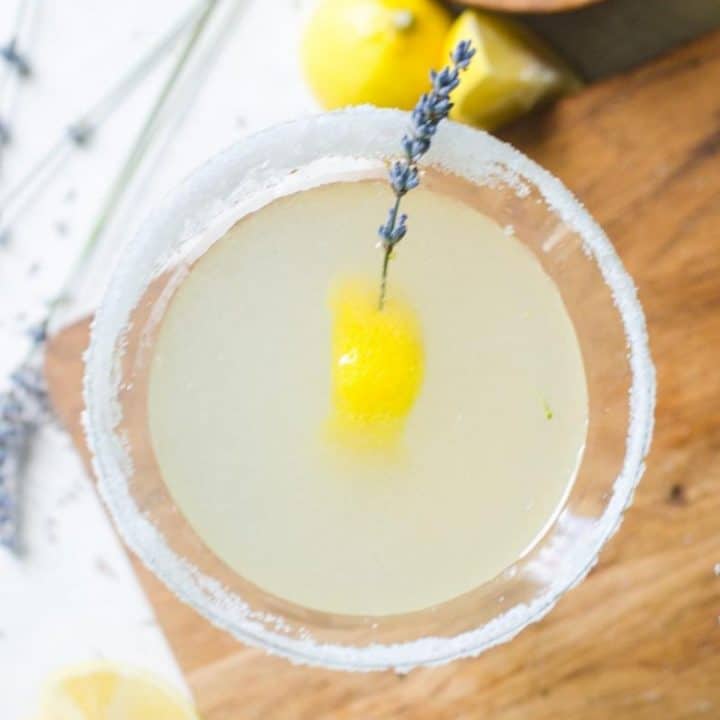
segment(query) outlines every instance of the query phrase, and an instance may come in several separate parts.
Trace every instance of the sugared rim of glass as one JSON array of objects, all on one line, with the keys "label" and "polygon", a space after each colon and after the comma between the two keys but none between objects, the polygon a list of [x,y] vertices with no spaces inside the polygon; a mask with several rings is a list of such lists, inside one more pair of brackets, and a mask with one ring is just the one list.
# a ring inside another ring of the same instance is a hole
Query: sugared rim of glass
[{"label": "sugared rim of glass", "polygon": [[162,249],[159,237],[174,232],[176,247],[204,230],[250,193],[273,192],[274,181],[319,161],[348,158],[385,161],[395,156],[409,117],[400,111],[363,107],[305,118],[271,128],[244,139],[207,162],[170,195],[143,226],[120,261],[93,324],[85,377],[85,429],[102,495],[124,539],[149,568],[183,600],[215,624],[247,643],[300,662],[347,670],[408,669],[475,655],[516,635],[521,629],[545,616],[563,593],[583,579],[597,560],[601,548],[618,527],[642,473],[652,433],[655,389],[654,371],[649,352],[644,317],[632,282],[603,231],[559,180],[518,151],[488,134],[451,122],[443,123],[423,163],[459,175],[477,184],[514,192],[519,202],[537,202],[531,195],[539,196],[552,214],[582,239],[583,250],[597,265],[623,325],[631,376],[624,460],[592,533],[582,547],[574,549],[561,574],[548,580],[546,589],[529,602],[518,602],[476,628],[453,635],[416,638],[407,641],[358,645],[320,642],[308,627],[298,634],[285,632],[282,619],[261,612],[177,554],[137,504],[128,488],[132,467],[121,436],[115,431],[119,421],[118,391],[122,337],[134,308],[151,277],[138,269],[151,267]]}]

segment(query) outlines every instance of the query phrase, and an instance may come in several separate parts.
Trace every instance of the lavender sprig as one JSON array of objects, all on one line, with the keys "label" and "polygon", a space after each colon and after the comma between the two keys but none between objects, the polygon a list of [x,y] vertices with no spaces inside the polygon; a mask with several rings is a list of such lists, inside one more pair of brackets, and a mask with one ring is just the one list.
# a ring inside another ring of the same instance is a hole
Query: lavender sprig
[{"label": "lavender sprig", "polygon": [[[89,145],[104,125],[176,45],[179,39],[197,19],[209,0],[200,0],[167,33],[142,56],[86,110],[68,124],[54,143],[47,148],[40,158],[19,181],[0,195],[0,247],[8,243],[11,235],[11,224],[28,204],[51,179],[64,169],[71,152]],[[2,120],[0,116],[0,144],[2,144]]]},{"label": "lavender sprig", "polygon": [[6,145],[12,140],[11,123],[11,116],[18,90],[22,81],[26,80],[32,75],[32,66],[26,51],[28,38],[36,14],[40,4],[37,0],[19,0],[14,25],[10,37],[0,48],[0,58],[3,68],[2,84],[0,84],[0,146]]},{"label": "lavender sprig", "polygon": [[29,450],[33,435],[49,415],[48,397],[42,369],[42,346],[44,342],[46,329],[44,324],[32,332],[33,346],[28,356],[9,377],[9,388],[0,394],[0,544],[13,551],[18,552],[20,491],[19,485],[21,465]]},{"label": "lavender sprig", "polygon": [[432,89],[421,97],[411,114],[411,126],[409,132],[402,137],[403,158],[392,163],[389,172],[389,180],[396,197],[395,203],[390,209],[385,223],[379,227],[380,245],[384,250],[379,301],[379,310],[383,309],[386,295],[388,267],[394,247],[407,234],[407,215],[400,212],[400,203],[403,196],[419,185],[420,180],[418,162],[430,147],[432,139],[440,122],[447,117],[453,105],[449,98],[451,93],[460,83],[460,71],[466,70],[476,51],[468,40],[459,42],[450,56],[453,66],[447,66],[439,72],[433,70],[430,74]]},{"label": "lavender sprig", "polygon": [[148,147],[157,134],[163,114],[167,112],[167,105],[182,77],[195,49],[221,0],[204,0],[204,10],[195,18],[194,26],[133,143],[131,150],[114,182],[89,235],[58,293],[49,303],[43,322],[31,331],[32,345],[29,354],[10,376],[9,389],[0,394],[0,545],[17,552],[19,543],[19,497],[22,466],[35,432],[49,415],[46,384],[42,369],[43,357],[48,328],[67,299],[79,276],[86,271],[89,261],[113,215],[120,205],[132,180],[140,166]]}]

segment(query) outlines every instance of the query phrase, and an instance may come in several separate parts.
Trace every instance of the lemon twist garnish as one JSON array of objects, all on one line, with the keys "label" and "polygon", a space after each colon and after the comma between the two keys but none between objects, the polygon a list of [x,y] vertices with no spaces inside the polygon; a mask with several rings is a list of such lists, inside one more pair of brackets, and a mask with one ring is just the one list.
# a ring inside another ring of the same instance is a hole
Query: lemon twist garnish
[{"label": "lemon twist garnish", "polygon": [[[421,183],[419,161],[428,150],[440,122],[446,118],[452,106],[450,95],[460,82],[460,73],[466,70],[475,52],[470,41],[461,40],[450,54],[450,64],[439,71],[430,73],[431,89],[422,95],[411,114],[408,130],[401,140],[402,156],[390,163],[389,180],[395,198],[384,223],[378,229],[383,256],[379,296],[370,285],[359,281],[345,282],[332,293],[331,302],[333,316],[332,365],[333,414],[329,425],[334,436],[361,446],[386,446],[397,440],[420,389],[424,371],[424,356],[420,325],[413,308],[400,298],[387,296],[388,265],[396,246],[407,233],[407,215],[400,212],[402,198]],[[397,0],[383,0],[387,4],[397,5]]]},{"label": "lemon twist garnish", "polygon": [[424,376],[424,354],[421,330],[415,311],[407,302],[394,296],[387,299],[382,310],[378,309],[376,285],[353,279],[338,285],[331,294],[330,303],[333,316],[332,343],[332,411],[330,426],[332,436],[346,443],[360,447],[384,446],[396,441],[417,398]]}]

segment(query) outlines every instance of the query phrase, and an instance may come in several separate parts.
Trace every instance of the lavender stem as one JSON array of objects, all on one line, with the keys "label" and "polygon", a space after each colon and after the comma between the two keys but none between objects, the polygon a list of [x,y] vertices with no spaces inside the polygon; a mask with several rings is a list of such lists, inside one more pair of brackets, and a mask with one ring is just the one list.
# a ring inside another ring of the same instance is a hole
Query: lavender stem
[{"label": "lavender stem", "polygon": [[439,72],[431,71],[430,76],[432,87],[430,91],[422,96],[411,114],[411,126],[409,131],[402,139],[404,157],[392,163],[389,172],[389,180],[396,197],[394,205],[390,208],[386,222],[377,230],[381,240],[380,244],[384,251],[378,308],[381,312],[384,308],[387,290],[387,279],[389,262],[394,248],[407,233],[407,215],[399,213],[401,198],[420,184],[419,160],[429,149],[434,135],[440,122],[447,117],[452,107],[449,94],[458,86],[460,72],[466,70],[475,52],[470,41],[463,41],[459,43],[450,55],[452,66],[447,66]]}]

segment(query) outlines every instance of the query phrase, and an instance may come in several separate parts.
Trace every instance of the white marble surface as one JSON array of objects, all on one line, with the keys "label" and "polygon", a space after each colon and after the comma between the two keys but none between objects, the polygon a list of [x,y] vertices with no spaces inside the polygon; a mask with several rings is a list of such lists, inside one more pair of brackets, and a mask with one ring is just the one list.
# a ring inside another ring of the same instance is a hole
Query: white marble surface
[{"label": "white marble surface", "polygon": [[[52,671],[93,658],[104,658],[152,670],[182,688],[181,676],[107,517],[65,433],[50,426],[39,435],[26,477],[25,502],[24,558],[17,560],[0,549],[0,719],[21,720],[31,716],[42,682]],[[79,290],[73,314],[95,305],[115,256],[152,204],[204,158],[253,130],[315,109],[299,75],[296,46],[302,17],[310,0],[221,0],[236,10],[211,72],[205,74],[191,110],[177,114],[171,141],[153,155],[154,163],[106,236],[90,277]],[[13,120],[15,141],[1,156],[0,199],[69,122],[90,103],[192,5],[192,0],[53,0],[34,0],[38,7],[30,48],[36,76],[18,93]],[[168,69],[169,57],[102,130],[90,149],[75,153],[50,184],[13,223],[11,245],[0,249],[0,384],[24,351],[24,327],[42,312],[44,301],[53,294],[87,234],[110,184]],[[0,43],[9,36],[17,0],[0,1]]]}]

